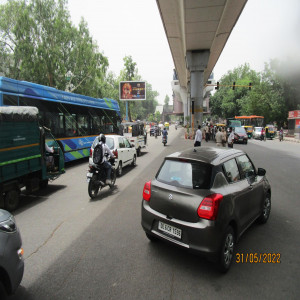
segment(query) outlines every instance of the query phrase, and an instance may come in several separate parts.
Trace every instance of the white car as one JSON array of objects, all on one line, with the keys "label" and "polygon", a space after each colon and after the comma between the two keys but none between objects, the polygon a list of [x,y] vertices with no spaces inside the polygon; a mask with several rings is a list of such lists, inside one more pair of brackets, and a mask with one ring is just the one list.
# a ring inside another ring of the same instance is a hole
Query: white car
[{"label": "white car", "polygon": [[[116,157],[115,162],[115,167],[117,171],[117,175],[120,176],[122,175],[122,168],[128,165],[135,166],[136,164],[136,159],[137,155],[135,147],[131,145],[127,139],[123,136],[117,135],[105,135],[106,139],[106,143],[115,156]],[[92,165],[94,164],[92,159],[93,151],[98,142],[98,137],[96,137],[90,149],[89,164]]]},{"label": "white car", "polygon": [[254,127],[253,134],[253,138],[256,139],[260,139],[261,135],[261,133],[262,127]]}]

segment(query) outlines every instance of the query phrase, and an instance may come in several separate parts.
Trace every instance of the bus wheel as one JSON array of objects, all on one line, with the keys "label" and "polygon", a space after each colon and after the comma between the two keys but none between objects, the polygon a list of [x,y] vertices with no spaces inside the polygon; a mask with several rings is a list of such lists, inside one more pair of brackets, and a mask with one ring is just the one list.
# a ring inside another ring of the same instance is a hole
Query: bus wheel
[{"label": "bus wheel", "polygon": [[49,182],[48,179],[46,179],[41,181],[40,180],[39,187],[40,185],[40,189],[44,189],[47,188]]},{"label": "bus wheel", "polygon": [[4,201],[5,209],[11,212],[17,208],[19,204],[19,191],[17,190],[11,190],[7,192],[6,192]]}]

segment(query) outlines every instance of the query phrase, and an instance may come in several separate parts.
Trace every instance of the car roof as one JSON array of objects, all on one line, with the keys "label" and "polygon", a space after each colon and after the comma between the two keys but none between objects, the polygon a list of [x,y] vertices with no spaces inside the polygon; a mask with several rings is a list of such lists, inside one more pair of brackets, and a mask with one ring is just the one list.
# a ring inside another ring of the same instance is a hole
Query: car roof
[{"label": "car roof", "polygon": [[245,152],[241,150],[230,148],[221,148],[205,146],[200,146],[202,147],[195,147],[191,148],[178,152],[176,152],[172,154],[167,156],[166,159],[185,159],[199,161],[213,165],[218,165],[231,158],[245,154]]}]

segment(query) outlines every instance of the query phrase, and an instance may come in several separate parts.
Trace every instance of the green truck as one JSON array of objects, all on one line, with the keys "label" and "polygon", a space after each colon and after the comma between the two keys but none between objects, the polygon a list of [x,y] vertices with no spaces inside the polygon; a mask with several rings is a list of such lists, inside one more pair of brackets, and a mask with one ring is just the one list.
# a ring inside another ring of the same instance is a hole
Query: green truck
[{"label": "green truck", "polygon": [[[10,211],[14,210],[18,207],[21,191],[25,190],[27,193],[31,193],[41,188],[47,187],[49,180],[54,180],[61,174],[65,172],[64,167],[64,157],[62,151],[57,142],[51,134],[50,130],[44,127],[39,127],[38,116],[38,109],[35,107],[7,106],[9,107],[0,107],[0,207]],[[45,150],[50,148],[50,153]]]}]

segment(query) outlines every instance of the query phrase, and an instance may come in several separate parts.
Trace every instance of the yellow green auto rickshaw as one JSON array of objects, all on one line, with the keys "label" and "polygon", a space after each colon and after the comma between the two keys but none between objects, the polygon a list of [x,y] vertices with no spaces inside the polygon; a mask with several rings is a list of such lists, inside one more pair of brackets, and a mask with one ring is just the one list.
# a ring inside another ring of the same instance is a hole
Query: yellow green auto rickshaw
[{"label": "yellow green auto rickshaw", "polygon": [[167,130],[169,130],[169,124],[170,123],[166,122],[165,121],[164,126],[166,129]]},{"label": "yellow green auto rickshaw", "polygon": [[266,125],[265,129],[265,133],[266,139],[273,139],[275,136],[275,130],[273,125]]},{"label": "yellow green auto rickshaw", "polygon": [[247,134],[249,139],[251,139],[253,135],[253,126],[243,126]]}]

